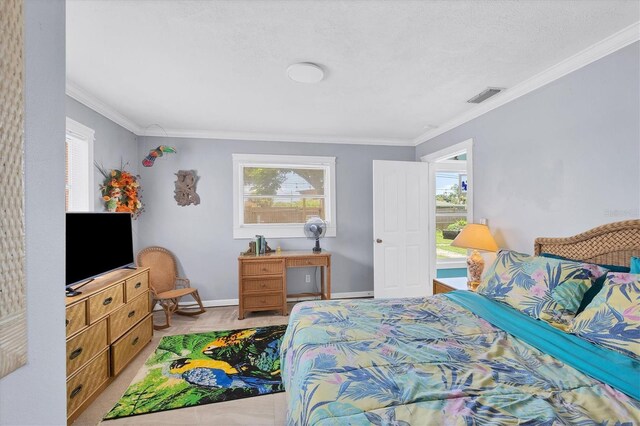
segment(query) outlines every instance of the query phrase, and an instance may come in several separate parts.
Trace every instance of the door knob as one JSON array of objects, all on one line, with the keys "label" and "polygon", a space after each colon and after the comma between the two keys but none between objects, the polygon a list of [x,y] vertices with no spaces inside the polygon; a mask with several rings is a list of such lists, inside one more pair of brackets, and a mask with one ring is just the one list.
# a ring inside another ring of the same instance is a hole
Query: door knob
[{"label": "door knob", "polygon": [[382,239],[378,239],[380,238],[376,239],[376,243],[382,243],[383,242]]}]

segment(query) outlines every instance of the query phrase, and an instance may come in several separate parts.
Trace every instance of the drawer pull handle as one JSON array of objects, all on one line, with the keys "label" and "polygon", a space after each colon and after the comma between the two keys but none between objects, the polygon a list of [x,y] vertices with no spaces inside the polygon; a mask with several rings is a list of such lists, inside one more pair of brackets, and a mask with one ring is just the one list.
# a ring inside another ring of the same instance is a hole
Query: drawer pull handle
[{"label": "drawer pull handle", "polygon": [[266,299],[262,299],[261,302],[262,304],[266,304]]},{"label": "drawer pull handle", "polygon": [[310,260],[307,260],[306,262],[309,266],[312,262]]},{"label": "drawer pull handle", "polygon": [[109,297],[107,298],[103,301],[103,305],[106,306],[110,304],[113,300],[113,297]]},{"label": "drawer pull handle", "polygon": [[66,327],[69,325],[71,321],[68,319],[66,319],[65,326]]},{"label": "drawer pull handle", "polygon": [[139,337],[135,337],[131,343],[132,346],[135,346],[138,342],[139,341]]},{"label": "drawer pull handle", "polygon": [[70,398],[74,398],[75,397],[82,391],[83,386],[82,384],[73,389],[73,390],[70,394]]},{"label": "drawer pull handle", "polygon": [[134,316],[136,311],[134,310],[130,311],[128,314],[128,318],[130,318]]},{"label": "drawer pull handle", "polygon": [[83,349],[84,348],[80,347],[75,350],[70,354],[69,359],[72,360],[76,358],[82,353]]},{"label": "drawer pull handle", "polygon": [[264,272],[267,272],[269,270],[266,268],[262,268],[263,273]]},{"label": "drawer pull handle", "polygon": [[266,284],[265,283],[261,283],[261,287],[264,288],[266,287]]},{"label": "drawer pull handle", "polygon": [[137,282],[139,283],[136,283],[134,287],[136,288],[134,289],[137,289],[141,287],[141,282]]}]

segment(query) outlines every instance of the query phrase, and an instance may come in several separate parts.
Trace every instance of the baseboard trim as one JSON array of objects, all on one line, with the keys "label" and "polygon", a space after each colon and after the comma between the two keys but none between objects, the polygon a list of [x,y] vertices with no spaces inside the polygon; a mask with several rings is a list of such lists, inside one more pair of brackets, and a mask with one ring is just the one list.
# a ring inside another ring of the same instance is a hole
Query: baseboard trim
[{"label": "baseboard trim", "polygon": [[[350,292],[332,293],[332,299],[342,299],[365,298],[373,297],[373,291],[362,291],[358,292]],[[240,300],[236,299],[228,299],[206,300],[202,301],[204,307],[208,308],[212,307],[233,306],[237,306]],[[288,302],[295,302],[313,300],[318,300],[318,297],[301,297],[299,298],[288,298]],[[193,302],[180,303],[180,306],[190,307],[196,304]],[[161,310],[160,306],[156,306],[154,310]]]}]

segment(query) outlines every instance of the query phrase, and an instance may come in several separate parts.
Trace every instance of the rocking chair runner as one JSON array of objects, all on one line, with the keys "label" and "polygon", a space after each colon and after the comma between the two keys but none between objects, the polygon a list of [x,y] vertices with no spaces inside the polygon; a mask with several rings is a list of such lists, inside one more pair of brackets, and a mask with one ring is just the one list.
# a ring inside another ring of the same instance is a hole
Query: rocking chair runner
[{"label": "rocking chair runner", "polygon": [[[177,276],[177,266],[175,257],[171,251],[161,247],[154,246],[145,248],[138,253],[137,260],[138,265],[144,267],[150,267],[149,276],[149,285],[153,298],[153,308],[157,303],[163,308],[166,318],[166,323],[162,325],[154,325],[154,329],[158,330],[168,328],[171,324],[171,317],[174,312],[181,315],[199,315],[205,311],[198,293],[197,289],[191,288],[189,279]],[[199,306],[200,310],[187,310],[179,309],[179,300],[185,295],[191,295],[195,300]]]}]

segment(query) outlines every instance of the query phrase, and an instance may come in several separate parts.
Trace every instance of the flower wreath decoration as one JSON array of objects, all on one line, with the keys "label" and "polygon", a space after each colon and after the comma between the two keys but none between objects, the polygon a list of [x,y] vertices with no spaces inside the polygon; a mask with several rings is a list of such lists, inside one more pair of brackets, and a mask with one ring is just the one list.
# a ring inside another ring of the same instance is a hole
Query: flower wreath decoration
[{"label": "flower wreath decoration", "polygon": [[96,164],[97,168],[104,177],[104,182],[99,186],[106,210],[112,212],[129,212],[135,220],[141,214],[144,208],[141,198],[142,189],[138,181],[140,177],[125,170],[123,165],[118,169],[107,170],[103,167]]}]

